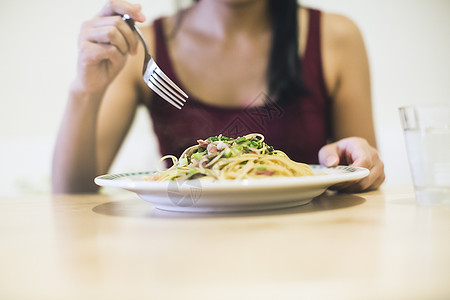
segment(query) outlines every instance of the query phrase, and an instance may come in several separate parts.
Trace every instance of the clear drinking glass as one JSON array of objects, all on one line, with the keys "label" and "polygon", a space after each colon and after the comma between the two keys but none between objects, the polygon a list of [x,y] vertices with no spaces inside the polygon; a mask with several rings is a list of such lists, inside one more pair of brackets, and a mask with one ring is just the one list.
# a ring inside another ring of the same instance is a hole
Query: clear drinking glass
[{"label": "clear drinking glass", "polygon": [[400,116],[404,132],[405,139],[408,158],[418,204],[423,205],[429,205],[450,204],[450,105],[419,105],[415,106],[407,106],[399,108]]}]

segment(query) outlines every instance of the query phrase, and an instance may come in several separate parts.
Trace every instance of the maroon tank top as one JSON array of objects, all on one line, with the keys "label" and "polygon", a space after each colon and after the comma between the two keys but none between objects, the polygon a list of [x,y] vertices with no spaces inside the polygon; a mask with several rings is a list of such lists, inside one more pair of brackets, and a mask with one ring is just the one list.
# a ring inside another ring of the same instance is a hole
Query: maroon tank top
[{"label": "maroon tank top", "polygon": [[[155,94],[154,100],[150,102],[145,101],[150,113],[155,133],[159,142],[159,148],[162,155],[170,154],[178,156],[189,146],[196,144],[197,139],[203,139],[221,134],[234,138],[250,133],[260,133],[264,135],[267,143],[275,148],[284,151],[292,160],[313,164],[318,163],[318,151],[326,143],[329,136],[329,106],[322,69],[320,31],[320,11],[310,9],[309,14],[309,28],[306,47],[302,63],[302,79],[309,90],[308,94],[286,104],[281,104],[271,100],[263,92],[256,97],[265,97],[265,106],[234,108],[227,108],[206,104],[200,100],[190,96],[182,110],[177,109]],[[175,82],[180,88],[184,89],[183,83],[178,79],[169,57],[161,19],[156,19],[154,23],[156,54],[156,61],[165,74]]]}]

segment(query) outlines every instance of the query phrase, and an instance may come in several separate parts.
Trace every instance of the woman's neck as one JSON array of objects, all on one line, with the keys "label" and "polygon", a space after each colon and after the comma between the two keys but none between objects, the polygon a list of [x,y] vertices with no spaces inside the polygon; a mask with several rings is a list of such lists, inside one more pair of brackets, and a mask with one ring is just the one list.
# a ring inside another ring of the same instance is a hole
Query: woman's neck
[{"label": "woman's neck", "polygon": [[256,35],[270,30],[271,26],[268,4],[268,0],[201,0],[187,11],[186,18],[190,20],[188,22],[192,28],[198,32],[202,32],[207,35],[220,39],[226,39],[238,34],[245,34]]}]

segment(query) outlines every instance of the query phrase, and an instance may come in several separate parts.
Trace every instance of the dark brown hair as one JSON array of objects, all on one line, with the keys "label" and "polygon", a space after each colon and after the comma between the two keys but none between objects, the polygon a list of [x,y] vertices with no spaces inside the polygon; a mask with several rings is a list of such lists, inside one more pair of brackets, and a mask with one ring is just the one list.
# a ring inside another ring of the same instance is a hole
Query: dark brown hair
[{"label": "dark brown hair", "polygon": [[297,0],[269,0],[269,9],[272,20],[273,34],[267,75],[268,85],[270,95],[275,96],[279,102],[287,102],[295,97],[306,93],[306,88],[301,79],[301,62],[299,54],[299,43],[298,39],[299,35],[298,5]]}]

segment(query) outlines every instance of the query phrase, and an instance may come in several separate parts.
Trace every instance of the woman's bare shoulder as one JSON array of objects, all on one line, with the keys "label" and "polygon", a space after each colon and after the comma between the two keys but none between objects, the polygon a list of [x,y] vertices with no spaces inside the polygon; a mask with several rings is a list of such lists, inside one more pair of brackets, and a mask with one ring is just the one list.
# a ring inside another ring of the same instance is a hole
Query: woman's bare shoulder
[{"label": "woman's bare shoulder", "polygon": [[326,12],[322,12],[322,35],[324,39],[328,42],[329,46],[342,46],[349,43],[352,44],[352,43],[361,39],[361,34],[359,29],[355,22],[350,18],[346,16],[339,14]]},{"label": "woman's bare shoulder", "polygon": [[[355,22],[349,17],[339,14],[327,12],[322,10],[321,13],[321,33],[322,39],[326,45],[326,49],[337,47],[340,47],[353,44],[355,41],[357,42],[361,41],[361,34],[359,29]],[[305,44],[308,31],[309,21],[309,13],[310,7],[300,7],[298,10],[298,14],[300,22],[300,33],[299,31],[301,49]]]},{"label": "woman's bare shoulder", "polygon": [[[366,56],[364,42],[360,30],[354,21],[350,18],[340,14],[332,13],[321,10],[321,46],[324,76],[328,91],[330,95],[334,95],[339,84],[340,77],[343,73],[343,70],[348,68],[347,62],[356,58],[363,58]],[[300,46],[304,46],[306,43],[307,28],[309,24],[309,7],[303,7],[299,10],[300,22]]]}]

